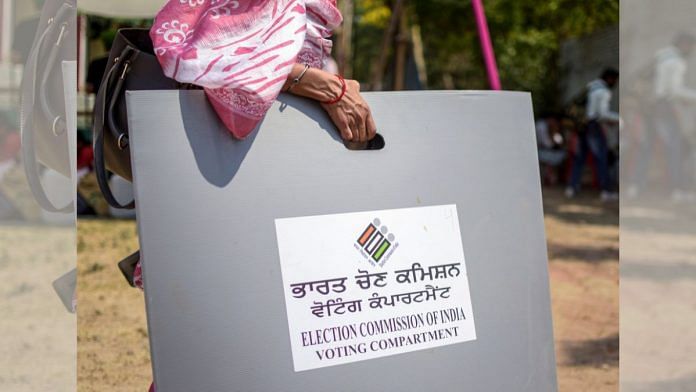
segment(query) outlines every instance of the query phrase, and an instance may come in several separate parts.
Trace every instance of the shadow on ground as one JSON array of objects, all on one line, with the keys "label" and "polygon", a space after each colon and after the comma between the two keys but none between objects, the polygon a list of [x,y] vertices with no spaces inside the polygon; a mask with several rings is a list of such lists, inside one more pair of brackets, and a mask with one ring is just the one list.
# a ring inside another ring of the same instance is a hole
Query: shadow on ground
[{"label": "shadow on ground", "polygon": [[550,216],[568,223],[577,224],[577,223],[593,225],[619,225],[619,207],[618,202],[602,202],[596,192],[589,191],[581,194],[571,199],[566,198],[560,188],[544,188],[543,191],[544,210],[545,216]]},{"label": "shadow on ground", "polygon": [[563,188],[543,188],[550,280],[556,350],[559,391],[617,391],[619,382],[618,372],[619,350],[619,294],[618,290],[619,264],[619,221],[618,202],[603,203],[599,199],[597,192],[587,191],[572,199],[564,197]]},{"label": "shadow on ground", "polygon": [[589,249],[581,246],[570,246],[549,242],[548,247],[549,259],[554,260],[568,259],[571,260],[577,260],[590,263],[605,262],[615,262],[619,256],[619,249],[614,246],[606,246],[593,249]]},{"label": "shadow on ground", "polygon": [[617,333],[607,337],[597,339],[593,339],[575,342],[562,342],[568,360],[563,364],[569,366],[609,366],[618,367],[619,363],[619,335]]}]

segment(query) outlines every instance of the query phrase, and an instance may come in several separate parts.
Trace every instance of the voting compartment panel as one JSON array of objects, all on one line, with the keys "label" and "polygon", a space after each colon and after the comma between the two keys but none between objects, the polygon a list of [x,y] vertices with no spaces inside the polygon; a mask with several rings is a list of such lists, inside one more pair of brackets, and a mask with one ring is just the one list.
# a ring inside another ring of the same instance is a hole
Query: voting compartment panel
[{"label": "voting compartment panel", "polygon": [[352,151],[345,148],[327,116],[316,103],[282,94],[255,132],[244,140],[234,140],[215,115],[202,91],[146,91],[127,93],[138,222],[144,267],[145,292],[154,374],[158,389],[166,392],[215,391],[265,392],[388,391],[556,391],[556,377],[541,193],[530,95],[516,92],[401,92],[364,94],[386,143],[380,151]]}]

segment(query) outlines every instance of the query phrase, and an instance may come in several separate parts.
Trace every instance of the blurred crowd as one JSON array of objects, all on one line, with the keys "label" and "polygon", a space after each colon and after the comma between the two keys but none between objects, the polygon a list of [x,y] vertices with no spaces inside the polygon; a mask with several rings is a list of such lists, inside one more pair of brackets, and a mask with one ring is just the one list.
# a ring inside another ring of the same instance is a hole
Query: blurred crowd
[{"label": "blurred crowd", "polygon": [[629,199],[652,195],[666,196],[676,203],[688,203],[696,201],[696,118],[694,111],[696,100],[696,90],[687,86],[691,56],[696,45],[696,37],[690,33],[680,33],[673,39],[672,44],[658,50],[651,63],[646,64],[627,80],[622,91],[622,114],[625,120],[625,129],[622,133],[622,152],[626,166],[623,170],[625,188]]},{"label": "blurred crowd", "polygon": [[611,110],[612,91],[619,81],[619,71],[607,67],[598,78],[591,81],[563,111],[545,113],[539,116],[535,124],[539,158],[542,180],[547,185],[564,184],[566,197],[572,198],[578,195],[584,187],[597,190],[602,201],[616,200],[618,196],[619,139],[618,134],[622,121],[618,113]]},{"label": "blurred crowd", "polygon": [[[541,114],[535,123],[542,179],[546,185],[564,184],[566,197],[576,197],[581,191],[596,190],[603,201],[616,200],[619,186],[619,172],[622,172],[626,201],[641,197],[665,197],[674,203],[688,203],[696,201],[696,117],[694,113],[696,90],[687,86],[690,57],[696,44],[696,36],[689,33],[679,33],[670,44],[657,50],[652,60],[622,83],[621,115],[609,109],[620,74],[614,69],[605,69],[598,78],[589,82],[584,90],[562,111]],[[619,171],[619,155],[623,155],[623,167]]]}]

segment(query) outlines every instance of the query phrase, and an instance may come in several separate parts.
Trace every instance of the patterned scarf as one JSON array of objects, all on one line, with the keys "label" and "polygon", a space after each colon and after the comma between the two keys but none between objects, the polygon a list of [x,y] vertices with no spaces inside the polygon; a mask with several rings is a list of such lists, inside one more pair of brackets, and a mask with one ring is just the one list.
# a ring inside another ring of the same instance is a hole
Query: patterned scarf
[{"label": "patterned scarf", "polygon": [[169,0],[156,17],[150,34],[154,44],[155,52],[166,75],[180,82],[203,86],[213,107],[225,125],[236,138],[244,138],[255,128],[277,97],[295,62],[322,69],[330,54],[332,43],[329,38],[333,29],[340,24],[342,17],[336,6],[336,0]]}]

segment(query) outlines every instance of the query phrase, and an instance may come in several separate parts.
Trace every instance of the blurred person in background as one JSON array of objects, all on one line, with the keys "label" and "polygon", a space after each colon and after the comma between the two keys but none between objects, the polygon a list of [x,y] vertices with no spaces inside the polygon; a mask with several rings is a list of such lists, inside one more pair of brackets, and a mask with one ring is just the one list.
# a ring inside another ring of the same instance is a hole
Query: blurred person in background
[{"label": "blurred person in background", "polygon": [[[93,172],[93,162],[94,156],[92,144],[88,138],[84,133],[77,131],[76,157],[77,171],[76,170],[77,184],[77,194],[76,203],[77,207],[76,212],[78,216],[91,215],[98,215],[93,205],[95,201],[91,198],[101,201],[101,195],[93,189],[88,186],[84,186],[85,182],[81,181],[85,178],[89,178]],[[92,192],[88,191],[92,189]]]},{"label": "blurred person in background", "polygon": [[655,144],[654,136],[652,132],[648,132],[648,118],[649,108],[639,95],[631,94],[622,96],[622,117],[625,121],[625,125],[621,135],[622,143],[622,154],[624,154],[626,164],[624,167],[625,180],[628,185],[626,192],[628,198],[632,199],[637,197],[639,193],[646,189],[650,168],[649,164],[652,156]]},{"label": "blurred person in background", "polygon": [[548,113],[541,116],[535,123],[539,161],[540,163],[543,182],[549,185],[555,185],[558,181],[558,170],[565,160],[567,153],[563,147],[565,139],[562,130],[562,120],[560,115],[553,113]]},{"label": "blurred person in background", "polygon": [[11,111],[0,111],[0,219],[12,219],[30,221],[37,221],[40,217],[40,209],[32,194],[27,181],[25,171],[21,161],[21,138],[19,130],[19,121],[15,113]]},{"label": "blurred person in background", "polygon": [[[13,126],[8,113],[4,112],[0,114],[0,185],[4,182],[7,174],[12,172],[18,164],[18,159],[21,143],[19,134]],[[7,219],[19,217],[19,213],[13,203],[4,192],[0,188],[0,219]]]},{"label": "blurred person in background", "polygon": [[602,72],[601,77],[590,82],[587,86],[587,101],[585,111],[585,117],[586,123],[584,127],[578,134],[578,146],[575,153],[570,181],[565,192],[567,197],[572,198],[579,192],[582,175],[587,154],[592,154],[596,167],[598,180],[601,191],[600,198],[604,201],[614,200],[618,198],[618,194],[612,191],[609,173],[609,152],[604,125],[618,124],[620,120],[619,114],[610,110],[610,104],[612,97],[611,89],[618,83],[619,77],[618,69],[608,68]]},{"label": "blurred person in background", "polygon": [[[696,100],[696,90],[686,87],[685,80],[688,66],[687,59],[691,53],[696,43],[696,37],[688,33],[681,33],[675,39],[671,45],[656,52],[654,81],[655,93],[654,122],[656,135],[665,147],[669,178],[672,191],[671,198],[676,202],[692,200],[696,199],[692,189],[693,173],[693,168],[686,164],[684,157],[688,155],[688,140],[680,121],[678,104],[682,102],[693,104]],[[690,168],[685,171],[685,166]]]}]

